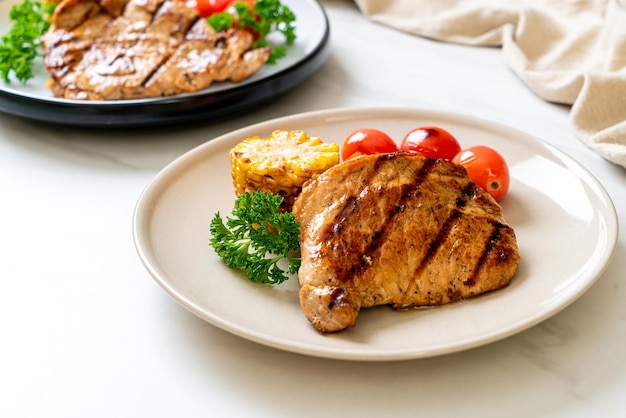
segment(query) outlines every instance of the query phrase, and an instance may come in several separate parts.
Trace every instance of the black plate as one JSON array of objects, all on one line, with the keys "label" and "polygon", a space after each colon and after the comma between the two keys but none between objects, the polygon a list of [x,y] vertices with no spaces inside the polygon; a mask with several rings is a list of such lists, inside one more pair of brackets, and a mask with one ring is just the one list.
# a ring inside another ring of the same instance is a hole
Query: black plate
[{"label": "black plate", "polygon": [[[0,81],[0,111],[17,116],[44,122],[83,127],[136,127],[165,125],[202,120],[206,121],[251,108],[288,91],[305,80],[321,67],[328,55],[330,30],[327,16],[321,5],[316,0],[283,0],[295,13],[297,20],[297,41],[290,49],[287,56],[274,65],[267,65],[256,74],[239,84],[227,83],[217,83],[204,91],[172,97],[114,101],[80,101],[55,98],[44,86],[47,75],[41,62],[35,70],[36,77],[25,84],[14,81],[7,83]],[[11,5],[22,0],[9,0],[0,2],[0,34],[8,30],[8,13]]]}]

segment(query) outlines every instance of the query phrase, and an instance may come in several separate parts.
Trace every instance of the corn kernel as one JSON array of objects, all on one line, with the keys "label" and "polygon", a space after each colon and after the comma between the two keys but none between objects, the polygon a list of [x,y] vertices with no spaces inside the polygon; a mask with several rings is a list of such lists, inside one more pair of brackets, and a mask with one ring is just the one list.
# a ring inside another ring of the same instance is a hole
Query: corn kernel
[{"label": "corn kernel", "polygon": [[256,136],[245,139],[232,149],[229,156],[234,189],[237,196],[246,192],[252,192],[256,190],[278,194],[284,198],[283,209],[290,210],[294,200],[300,192],[304,183],[308,180],[316,177],[324,171],[339,162],[339,148],[337,144],[325,143],[319,138],[307,136],[306,132],[298,131],[275,130],[268,139]]}]

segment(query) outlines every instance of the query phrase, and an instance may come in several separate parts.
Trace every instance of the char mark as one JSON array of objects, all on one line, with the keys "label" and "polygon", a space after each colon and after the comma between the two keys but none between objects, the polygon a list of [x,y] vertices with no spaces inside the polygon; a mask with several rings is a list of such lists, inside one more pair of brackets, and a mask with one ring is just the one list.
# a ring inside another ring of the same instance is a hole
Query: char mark
[{"label": "char mark", "polygon": [[436,253],[437,251],[447,239],[453,227],[464,215],[462,210],[467,204],[469,199],[475,194],[477,186],[474,183],[470,182],[461,190],[460,195],[456,197],[455,202],[456,208],[451,211],[445,222],[443,222],[437,234],[433,240],[427,244],[427,250],[424,256],[416,270],[413,277],[417,279],[422,273]]},{"label": "char mark", "polygon": [[[436,163],[436,159],[427,159],[420,169],[415,171],[412,181],[401,186],[401,190],[398,202],[394,205],[389,205],[385,214],[379,230],[373,231],[365,248],[364,252],[355,258],[356,262],[347,268],[343,270],[344,274],[340,275],[338,279],[343,282],[348,281],[356,275],[362,275],[366,269],[373,265],[373,261],[379,249],[387,239],[390,227],[393,223],[394,218],[403,212],[406,205],[407,200],[414,197],[418,192],[419,188],[433,169]],[[350,219],[349,215],[357,212],[362,198],[358,196],[352,196],[347,200],[340,212],[338,220],[335,224],[325,235],[325,239],[331,239],[332,236],[341,232],[344,226]],[[371,179],[375,176],[384,162],[393,160],[396,154],[383,155],[377,159],[375,165],[364,184],[370,184]],[[362,190],[358,190],[359,194]]]},{"label": "char mark", "polygon": [[[146,88],[150,84],[155,76],[161,69],[163,67],[168,64],[171,59],[175,56],[177,51],[185,41],[188,34],[192,29],[196,23],[200,20],[200,16],[198,16],[188,25],[184,33],[180,35],[181,42],[170,52],[163,54],[159,64],[154,67],[144,78],[141,83],[142,88]],[[155,11],[151,16],[150,22],[143,31],[146,32],[154,23],[157,16],[159,16],[160,12],[166,5],[166,1],[162,1]]]},{"label": "char mark", "polygon": [[[361,197],[363,189],[360,188],[356,190],[357,194],[347,198],[336,219],[332,227],[323,234],[325,242],[329,240],[334,236],[341,233],[352,214],[356,213],[360,204],[362,197]],[[382,158],[377,158],[373,168],[367,174],[367,175],[360,179],[360,184],[364,185],[366,189],[379,170],[382,163]]]},{"label": "char mark", "polygon": [[126,0],[128,1],[125,1],[123,6],[119,13],[119,15],[114,17],[124,16],[127,8],[130,2],[130,0]]},{"label": "char mark", "polygon": [[467,286],[473,286],[476,282],[480,274],[485,268],[486,264],[501,238],[502,232],[501,232],[506,226],[499,222],[490,220],[490,223],[493,228],[490,237],[486,242],[482,253],[470,277],[463,282]]},{"label": "char mark", "polygon": [[469,182],[461,191],[459,196],[456,197],[455,203],[457,208],[461,209],[466,206],[468,202],[476,193],[476,188],[478,187],[474,182]]},{"label": "char mark", "polygon": [[453,209],[433,240],[427,244],[427,250],[416,271],[413,277],[418,278],[441,246],[445,242],[453,227],[463,215],[463,213],[457,209]]},{"label": "char mark", "polygon": [[336,307],[341,307],[349,304],[349,303],[346,297],[348,293],[346,289],[341,288],[333,288],[329,299],[328,308],[331,310]]}]

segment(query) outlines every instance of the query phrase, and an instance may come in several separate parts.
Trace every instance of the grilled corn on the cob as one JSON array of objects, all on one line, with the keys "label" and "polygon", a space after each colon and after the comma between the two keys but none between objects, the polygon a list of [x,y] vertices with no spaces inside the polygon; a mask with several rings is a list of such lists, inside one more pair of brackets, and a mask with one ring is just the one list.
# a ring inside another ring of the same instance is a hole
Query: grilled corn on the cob
[{"label": "grilled corn on the cob", "polygon": [[337,144],[325,143],[319,138],[307,136],[304,131],[297,131],[275,130],[268,139],[256,136],[245,139],[230,151],[230,161],[233,183],[236,195],[257,190],[277,194],[283,197],[284,201],[282,209],[290,211],[294,200],[300,192],[303,184],[308,180],[316,177],[324,171],[339,162],[339,148]]}]

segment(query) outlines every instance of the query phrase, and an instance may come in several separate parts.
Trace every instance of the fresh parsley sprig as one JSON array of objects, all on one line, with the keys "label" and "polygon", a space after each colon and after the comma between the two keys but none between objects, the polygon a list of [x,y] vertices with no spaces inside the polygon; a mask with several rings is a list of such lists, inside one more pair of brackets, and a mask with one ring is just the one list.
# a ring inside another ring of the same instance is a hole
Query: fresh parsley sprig
[{"label": "fresh parsley sprig", "polygon": [[24,2],[12,6],[9,16],[12,26],[0,39],[0,77],[6,82],[10,82],[10,76],[12,72],[17,80],[24,82],[34,77],[32,69],[33,62],[36,57],[42,55],[41,38],[50,25],[49,18],[53,11],[55,6],[50,4],[45,5],[37,1],[25,0]]},{"label": "fresh parsley sprig", "polygon": [[[247,29],[253,32],[257,38],[253,44],[253,48],[270,48],[270,56],[267,62],[271,64],[286,55],[287,47],[293,44],[296,38],[296,16],[289,7],[283,4],[278,0],[257,0],[252,8],[244,2],[236,2],[233,6],[234,10],[213,14],[207,18],[207,22],[217,31],[224,30],[234,27]],[[284,39],[283,43],[277,44],[269,42],[267,38],[271,33],[281,33]]]},{"label": "fresh parsley sprig", "polygon": [[[225,223],[219,212],[215,214],[210,225],[210,244],[216,252],[225,262],[228,267],[243,270],[251,281],[268,284],[279,284],[289,279],[288,274],[295,274],[299,270],[301,259],[293,254],[299,250],[299,224],[292,213],[279,211],[283,198],[277,195],[257,191],[252,193],[244,193],[235,200],[232,217],[227,217]],[[280,260],[287,260],[287,271],[283,270],[279,264]]]}]

